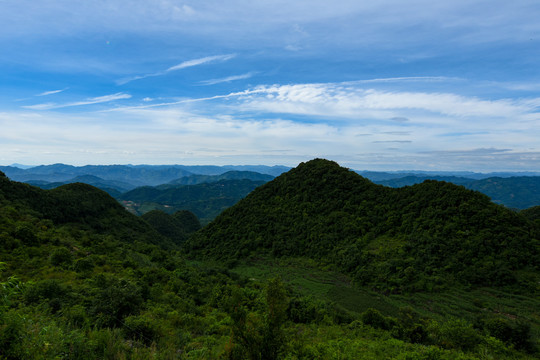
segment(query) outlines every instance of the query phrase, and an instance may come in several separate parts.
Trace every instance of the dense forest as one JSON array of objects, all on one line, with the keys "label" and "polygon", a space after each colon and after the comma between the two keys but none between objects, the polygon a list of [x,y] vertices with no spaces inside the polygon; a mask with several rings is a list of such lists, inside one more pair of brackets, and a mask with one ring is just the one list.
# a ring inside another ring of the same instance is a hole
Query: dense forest
[{"label": "dense forest", "polygon": [[540,176],[534,176],[490,177],[482,179],[472,179],[463,177],[451,176],[411,176],[403,177],[385,180],[375,181],[379,184],[392,187],[399,187],[408,186],[421,183],[427,180],[435,180],[449,182],[460,185],[472,190],[477,190],[490,197],[493,202],[504,205],[510,208],[525,209],[540,204]]},{"label": "dense forest", "polygon": [[192,212],[200,219],[201,223],[206,224],[212,220],[224,210],[236,203],[256,188],[266,182],[260,180],[256,181],[247,179],[224,179],[216,182],[193,184],[195,185],[163,185],[156,187],[147,186],[138,188],[122,194],[118,196],[118,200],[122,201],[133,213],[140,215],[152,210],[160,210],[169,213],[173,213],[179,210],[188,210]]},{"label": "dense forest", "polygon": [[202,229],[194,213],[182,210],[169,214],[155,210],[137,218],[106,193],[87,184],[70,184],[47,190],[12,181],[0,173],[0,359],[468,359],[524,359],[537,357],[540,324],[538,214],[537,209],[516,213],[491,202],[485,195],[448,183],[431,181],[397,190],[378,185],[327,160],[314,160],[302,165],[257,188]]},{"label": "dense forest", "polygon": [[377,185],[351,171],[327,160],[315,160],[303,164],[257,189],[235,206],[227,210],[208,226],[191,238],[186,247],[191,254],[224,260],[249,257],[252,253],[276,256],[305,256],[335,265],[338,269],[349,274],[360,284],[391,291],[414,290],[426,290],[455,283],[466,285],[507,286],[522,289],[536,289],[538,282],[537,274],[540,263],[538,242],[539,228],[523,216],[491,202],[487,196],[450,183],[430,181],[408,187],[394,189]]}]

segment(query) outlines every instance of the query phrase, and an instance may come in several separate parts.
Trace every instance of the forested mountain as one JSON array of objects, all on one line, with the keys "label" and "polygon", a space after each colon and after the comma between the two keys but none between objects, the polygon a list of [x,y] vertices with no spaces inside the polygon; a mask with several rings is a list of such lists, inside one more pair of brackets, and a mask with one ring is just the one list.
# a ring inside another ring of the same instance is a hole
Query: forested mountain
[{"label": "forested mountain", "polygon": [[214,218],[225,209],[233,205],[252,191],[259,186],[265,183],[265,181],[254,181],[243,179],[245,180],[221,180],[217,182],[207,183],[203,183],[195,185],[183,185],[151,187],[141,187],[125,193],[118,198],[140,214],[157,209],[165,212],[172,213],[178,210],[188,210],[192,212],[200,219],[201,223],[205,224]]},{"label": "forested mountain", "polygon": [[151,225],[155,230],[175,243],[175,244],[180,245],[187,240],[190,235],[200,229],[201,227],[199,220],[194,214],[186,210],[182,210],[178,211],[172,215],[166,213],[159,210],[152,210],[142,215],[141,218]]},{"label": "forested mountain", "polygon": [[[265,220],[238,212],[240,222],[262,221],[259,228],[281,233],[286,222],[275,213],[276,205],[291,205],[292,198],[300,204],[301,217],[296,219],[300,228],[313,225],[302,220],[309,217],[319,219],[320,238],[313,237],[305,253],[296,258],[266,258],[256,251],[257,256],[242,262],[242,248],[231,255],[230,240],[237,242],[245,236],[245,227],[239,226],[236,236],[229,226],[222,229],[234,237],[206,249],[208,255],[223,251],[240,266],[227,271],[219,262],[189,262],[177,250],[178,234],[194,232],[199,226],[193,215],[185,211],[169,215],[153,211],[140,218],[129,214],[106,193],[88,185],[77,183],[46,190],[11,181],[0,173],[0,359],[233,359],[420,359],[528,359],[537,356],[539,300],[524,293],[513,295],[491,288],[451,288],[440,293],[385,295],[395,289],[394,284],[377,281],[380,287],[377,293],[351,285],[348,277],[332,270],[327,260],[314,261],[303,255],[332,254],[324,238],[359,230],[347,223],[347,212],[356,206],[359,194],[353,190],[358,185],[366,196],[361,207],[374,223],[383,218],[389,203],[383,203],[384,209],[366,210],[381,194],[391,199],[394,190],[375,185],[332,163],[319,160],[303,165],[264,186],[224,214],[225,219],[245,202],[254,202],[263,209],[249,208],[257,214],[269,214],[276,227],[269,227]],[[455,185],[431,183],[432,190],[400,195],[414,205],[407,211],[421,220],[407,223],[426,236],[424,217],[447,222],[444,210],[431,206],[436,215],[422,214],[427,209],[421,202],[448,205],[444,193]],[[401,247],[399,238],[382,247],[372,242],[368,252],[375,257],[387,259],[391,268],[380,266],[386,277],[401,272],[395,254],[405,258],[410,249]],[[451,197],[461,203],[472,224],[478,224],[469,190],[466,197]],[[385,238],[375,237],[376,242],[394,238],[399,228],[394,218],[387,218],[388,226],[395,226],[396,233],[386,232]],[[512,217],[511,230],[520,232],[524,218]],[[503,261],[519,262],[523,260],[520,253],[505,254]],[[283,219],[289,219],[298,210],[282,208]],[[504,221],[506,209],[492,205],[501,213],[492,221]],[[536,284],[533,259],[526,274]],[[280,256],[293,249],[298,239],[288,237],[292,249],[281,248]],[[221,236],[215,224],[197,233],[198,240],[212,228]],[[427,253],[447,250],[424,244]],[[453,282],[442,276],[437,284],[450,286]],[[334,213],[337,202],[343,204],[343,213]],[[346,189],[351,195],[347,201],[339,193]],[[464,241],[474,243],[473,236],[465,234]],[[535,255],[533,247],[525,249],[532,259]],[[522,237],[525,248],[529,245],[527,237]],[[359,227],[369,224],[359,218]],[[285,283],[274,275],[284,276]]]},{"label": "forested mountain", "polygon": [[172,181],[168,184],[160,186],[160,188],[165,188],[171,185],[193,185],[202,183],[206,183],[217,182],[223,180],[242,180],[244,179],[254,181],[263,181],[265,182],[270,181],[275,177],[270,175],[249,171],[229,171],[219,175],[192,175],[183,177]]},{"label": "forested mountain", "polygon": [[[130,242],[135,240],[158,244],[162,246],[169,246],[173,243],[164,237],[160,236],[153,228],[140,219],[129,213],[114,199],[104,192],[87,184],[77,183],[65,185],[51,190],[45,190],[25,184],[11,181],[0,172],[0,192],[2,200],[19,205],[32,212],[33,216],[41,219],[48,220],[57,225],[74,224],[80,228],[107,235],[112,235],[119,239]],[[28,237],[33,239],[35,230],[25,228]]]},{"label": "forested mountain", "polygon": [[352,275],[358,283],[392,291],[431,289],[453,283],[496,286],[516,286],[536,292],[540,262],[539,227],[524,217],[494,203],[485,195],[447,182],[429,181],[409,187],[393,189],[378,185],[333,162],[318,159],[305,163],[258,188],[190,239],[186,248],[194,257],[225,259],[245,258],[251,255],[270,254],[274,256],[305,256],[330,264]]},{"label": "forested mountain", "polygon": [[463,177],[447,176],[407,176],[405,177],[374,181],[379,184],[392,187],[399,187],[408,186],[420,183],[426,180],[434,180],[450,182],[455,184],[462,185],[469,189],[479,191],[487,195],[496,203],[504,205],[510,208],[525,209],[533,206],[540,205],[540,177],[536,176],[492,177],[476,180]]},{"label": "forested mountain", "polygon": [[26,181],[27,184],[33,185],[39,187],[43,189],[53,189],[60,186],[72,183],[84,183],[98,188],[108,193],[113,197],[117,197],[123,193],[133,189],[135,187],[131,184],[119,181],[111,180],[105,180],[96,176],[90,175],[82,175],[73,178],[67,181],[61,182],[54,182],[38,181],[34,180]]}]

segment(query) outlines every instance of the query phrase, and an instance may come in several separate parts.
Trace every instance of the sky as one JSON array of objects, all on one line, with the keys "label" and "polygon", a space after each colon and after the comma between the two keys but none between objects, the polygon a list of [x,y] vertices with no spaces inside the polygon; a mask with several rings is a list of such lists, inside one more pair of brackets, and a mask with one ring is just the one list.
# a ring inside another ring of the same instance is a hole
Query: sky
[{"label": "sky", "polygon": [[0,0],[0,164],[133,164],[238,165],[255,164],[292,166],[314,158],[327,158],[356,170],[540,171],[540,3],[536,0],[457,0],[449,1],[415,0],[402,1],[320,0],[198,0]]}]

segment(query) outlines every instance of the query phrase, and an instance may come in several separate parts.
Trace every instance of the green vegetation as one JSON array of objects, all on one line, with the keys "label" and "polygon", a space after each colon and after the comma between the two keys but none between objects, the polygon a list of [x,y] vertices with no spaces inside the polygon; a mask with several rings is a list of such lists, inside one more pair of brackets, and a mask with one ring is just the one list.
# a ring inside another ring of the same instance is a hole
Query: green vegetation
[{"label": "green vegetation", "polygon": [[275,177],[273,176],[250,171],[229,171],[219,175],[199,175],[199,174],[187,176],[171,181],[169,184],[160,186],[160,188],[166,188],[170,186],[179,185],[193,185],[197,184],[206,183],[218,182],[222,180],[242,180],[244,179],[254,181],[261,181],[265,182],[270,181]]},{"label": "green vegetation", "polygon": [[244,179],[242,180],[222,180],[210,183],[203,183],[195,185],[168,185],[157,187],[140,187],[121,195],[120,200],[131,203],[135,214],[141,214],[153,210],[160,210],[171,214],[180,210],[187,210],[195,214],[200,220],[202,224],[207,224],[224,210],[233,205],[252,191],[259,186],[265,183],[265,181],[253,181]]},{"label": "green vegetation", "polygon": [[539,228],[524,217],[492,202],[484,195],[450,183],[429,181],[409,187],[394,189],[376,185],[355,173],[326,160],[314,160],[301,165],[257,189],[235,206],[222,213],[216,220],[192,237],[186,244],[187,251],[195,257],[228,261],[253,255],[268,254],[275,256],[305,256],[351,275],[356,283],[389,293],[441,290],[453,285],[506,287],[511,291],[534,293],[538,290],[539,250]]},{"label": "green vegetation", "polygon": [[179,211],[172,215],[166,213],[158,210],[153,210],[144,214],[143,214],[141,218],[151,225],[157,232],[171,240],[176,244],[179,245],[186,241],[189,235],[200,229],[201,226],[199,221],[194,214],[186,210]]},{"label": "green vegetation", "polygon": [[382,185],[393,187],[398,187],[409,186],[421,183],[427,180],[433,180],[449,182],[463,186],[469,189],[479,191],[491,198],[493,202],[504,205],[510,208],[525,209],[540,204],[540,176],[515,176],[503,178],[504,177],[492,177],[476,180],[468,178],[452,176],[405,176],[397,178],[381,180],[375,182]]},{"label": "green vegetation", "polygon": [[[319,160],[293,170],[257,190],[184,242],[200,225],[193,213],[183,211],[172,214],[151,211],[140,218],[131,214],[106,193],[86,184],[69,184],[49,191],[10,181],[0,173],[0,359],[396,359],[537,359],[540,324],[540,305],[534,284],[538,284],[536,225],[525,217],[493,204],[483,196],[449,184],[431,183],[399,192],[376,185],[333,164]],[[453,254],[460,239],[464,249],[484,240],[482,251],[471,248],[480,262],[474,272],[488,265],[485,255],[503,263],[519,283],[495,282],[500,276],[487,277],[486,282],[455,278],[471,263],[451,264],[471,254]],[[359,276],[359,265],[387,271],[388,280],[375,273],[369,282]],[[449,259],[433,250],[415,262],[430,238]],[[434,265],[431,273],[415,267],[437,259],[442,267]],[[286,231],[288,235],[274,247],[265,243]],[[184,244],[198,260],[186,260],[179,244]],[[201,244],[211,229],[219,234],[202,249]],[[413,270],[400,271],[399,259],[411,264]],[[244,235],[255,240],[255,246],[245,248]],[[458,231],[470,231],[445,241],[445,236]],[[236,232],[226,223],[236,216]],[[346,247],[352,233],[360,234],[350,246]],[[461,205],[458,210],[447,205],[454,201]],[[313,235],[301,242],[295,235]],[[416,232],[424,241],[411,242]],[[363,209],[362,216],[350,209]],[[531,260],[524,262],[523,250]],[[295,218],[296,226],[286,229]]]}]

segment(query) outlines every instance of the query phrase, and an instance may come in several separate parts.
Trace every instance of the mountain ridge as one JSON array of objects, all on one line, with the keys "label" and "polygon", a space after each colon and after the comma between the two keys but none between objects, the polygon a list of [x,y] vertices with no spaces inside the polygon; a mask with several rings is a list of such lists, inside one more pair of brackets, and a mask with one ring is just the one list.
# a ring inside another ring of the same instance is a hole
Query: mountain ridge
[{"label": "mountain ridge", "polygon": [[196,258],[236,259],[259,254],[270,254],[274,256],[305,256],[332,264],[352,275],[359,283],[379,287],[402,289],[437,288],[438,278],[465,284],[506,286],[518,281],[525,287],[536,287],[518,273],[529,266],[537,271],[539,265],[538,256],[538,228],[522,216],[491,202],[486,195],[446,182],[429,181],[409,187],[394,189],[375,184],[359,175],[328,160],[318,159],[302,164],[260,187],[220,215],[211,223],[193,236],[186,244],[187,251]]}]

